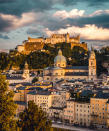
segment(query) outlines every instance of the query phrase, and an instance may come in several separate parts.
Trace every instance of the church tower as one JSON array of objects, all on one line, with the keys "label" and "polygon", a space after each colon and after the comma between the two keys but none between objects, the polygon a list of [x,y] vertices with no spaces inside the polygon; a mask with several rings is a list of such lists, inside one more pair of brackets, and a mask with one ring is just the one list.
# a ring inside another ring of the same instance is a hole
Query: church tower
[{"label": "church tower", "polygon": [[97,76],[96,71],[96,58],[94,50],[92,49],[90,54],[89,61],[89,80],[93,80],[92,81],[96,80],[96,74]]},{"label": "church tower", "polygon": [[24,71],[23,72],[23,76],[22,77],[26,79],[30,78],[28,66],[27,62],[25,62]]}]

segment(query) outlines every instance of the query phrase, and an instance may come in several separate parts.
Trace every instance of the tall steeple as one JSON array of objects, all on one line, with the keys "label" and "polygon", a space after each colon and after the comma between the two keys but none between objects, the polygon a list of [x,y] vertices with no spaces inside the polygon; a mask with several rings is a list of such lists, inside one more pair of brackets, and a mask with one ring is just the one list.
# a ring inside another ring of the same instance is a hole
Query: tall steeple
[{"label": "tall steeple", "polygon": [[89,59],[89,80],[93,80],[92,81],[96,80],[97,75],[96,72],[96,56],[93,48],[91,48],[91,51]]},{"label": "tall steeple", "polygon": [[29,72],[28,63],[26,61],[25,64],[23,72],[23,76],[22,77],[26,79],[28,79],[30,77]]}]

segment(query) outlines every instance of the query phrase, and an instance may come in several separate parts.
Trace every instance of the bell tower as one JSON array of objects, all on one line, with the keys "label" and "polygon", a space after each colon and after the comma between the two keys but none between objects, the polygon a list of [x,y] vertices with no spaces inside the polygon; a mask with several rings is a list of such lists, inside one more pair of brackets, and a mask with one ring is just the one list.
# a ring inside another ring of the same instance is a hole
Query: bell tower
[{"label": "bell tower", "polygon": [[93,49],[91,49],[91,51],[89,59],[89,80],[93,80],[92,81],[96,80],[97,75],[96,72],[96,58],[95,53]]},{"label": "bell tower", "polygon": [[28,79],[30,77],[29,72],[28,65],[26,61],[25,64],[23,72],[23,76],[22,77],[26,79]]}]

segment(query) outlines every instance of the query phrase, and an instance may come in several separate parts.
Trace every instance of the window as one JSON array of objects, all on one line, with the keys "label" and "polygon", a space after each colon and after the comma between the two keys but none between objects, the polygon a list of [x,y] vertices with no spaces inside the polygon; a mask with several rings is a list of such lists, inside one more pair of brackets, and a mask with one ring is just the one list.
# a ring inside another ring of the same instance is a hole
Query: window
[{"label": "window", "polygon": [[54,74],[57,75],[58,75],[58,73]]}]

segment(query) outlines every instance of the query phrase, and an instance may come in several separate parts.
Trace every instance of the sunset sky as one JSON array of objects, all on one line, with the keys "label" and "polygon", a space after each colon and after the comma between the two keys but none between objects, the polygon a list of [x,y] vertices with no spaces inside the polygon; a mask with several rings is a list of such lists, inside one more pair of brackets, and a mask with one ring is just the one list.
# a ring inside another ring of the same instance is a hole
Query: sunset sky
[{"label": "sunset sky", "polygon": [[22,44],[22,41],[26,40],[29,36],[34,38],[37,37],[43,36],[48,37],[53,33],[66,33],[68,32],[73,36],[80,34],[81,38],[81,42],[84,41],[88,43],[89,47],[92,45],[96,48],[98,48],[104,46],[109,45],[109,0],[0,0],[0,49],[11,49],[15,48],[17,44]]}]

